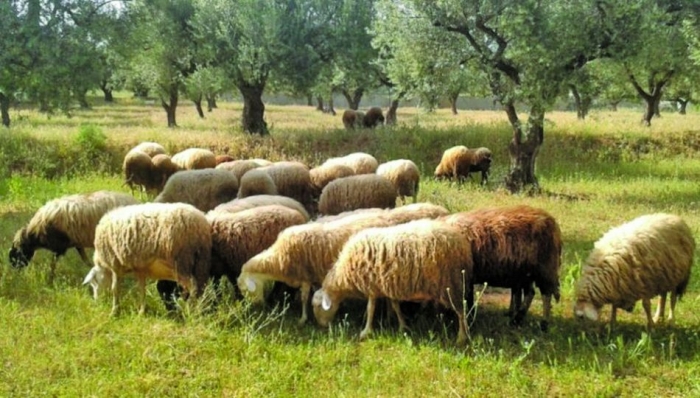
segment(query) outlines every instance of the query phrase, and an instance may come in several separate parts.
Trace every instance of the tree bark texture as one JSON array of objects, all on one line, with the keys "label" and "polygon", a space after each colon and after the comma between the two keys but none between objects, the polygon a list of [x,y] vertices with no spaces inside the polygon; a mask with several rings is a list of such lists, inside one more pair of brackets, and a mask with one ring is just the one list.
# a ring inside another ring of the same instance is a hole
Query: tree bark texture
[{"label": "tree bark texture", "polygon": [[327,102],[328,105],[325,111],[323,112],[328,113],[329,113],[334,116],[336,115],[336,110],[335,112],[334,105],[333,92],[331,92],[330,96],[329,94],[328,104]]},{"label": "tree bark texture", "polygon": [[523,125],[519,121],[514,104],[511,102],[505,105],[505,110],[512,127],[513,127],[513,135],[509,145],[510,165],[510,169],[505,180],[505,185],[512,193],[521,192],[527,187],[531,187],[535,192],[540,189],[535,172],[536,159],[543,141],[544,135],[544,111],[536,107],[531,108],[527,124]]},{"label": "tree bark texture", "polygon": [[577,119],[584,120],[589,112],[592,101],[591,97],[584,95],[582,96],[574,84],[570,85],[570,90],[574,98],[577,115]]},{"label": "tree bark texture", "polygon": [[405,92],[401,92],[396,98],[392,99],[391,103],[386,115],[385,122],[386,125],[396,125],[397,121],[397,110],[399,106],[400,100],[405,96]]},{"label": "tree bark texture", "polygon": [[634,75],[628,70],[628,76],[632,84],[640,97],[645,101],[646,105],[642,121],[646,126],[650,126],[652,118],[655,116],[660,117],[659,109],[659,105],[664,86],[669,82],[674,74],[673,70],[665,72],[667,73],[657,81],[650,82],[649,87],[649,92],[645,91],[638,82]]},{"label": "tree bark texture", "polygon": [[452,114],[454,115],[458,115],[457,105],[457,101],[459,96],[459,93],[455,94],[451,94],[449,98],[451,109]]},{"label": "tree bark texture", "polygon": [[169,88],[169,96],[167,102],[161,95],[161,104],[166,112],[167,118],[167,123],[168,127],[177,127],[176,118],[176,110],[178,103],[179,97],[179,93],[177,85],[174,85]]},{"label": "tree bark texture", "polygon": [[322,96],[317,96],[316,100],[317,102],[316,110],[319,111],[323,112],[324,110],[324,104]]},{"label": "tree bark texture", "polygon": [[238,87],[243,97],[244,103],[242,119],[242,127],[244,131],[250,134],[254,134],[265,135],[270,134],[267,125],[264,119],[265,106],[262,100],[262,96],[264,89],[264,84],[258,85],[253,85],[245,83],[241,83]]},{"label": "tree bark texture", "polygon": [[678,99],[677,101],[679,105],[679,114],[684,115],[686,115],[687,107],[689,100],[685,99]]},{"label": "tree bark texture", "polygon": [[204,96],[200,95],[195,99],[193,101],[194,103],[198,114],[201,119],[204,119],[205,117],[202,106],[203,97]]},{"label": "tree bark texture", "polygon": [[106,82],[101,82],[100,84],[100,88],[103,92],[104,96],[104,101],[110,103],[114,102],[113,94],[113,90],[110,88]]},{"label": "tree bark texture", "polygon": [[364,88],[358,88],[353,91],[352,95],[347,89],[342,89],[342,95],[346,98],[348,105],[349,109],[358,110],[362,97],[364,93]]},{"label": "tree bark texture", "polygon": [[212,110],[218,108],[216,101],[216,94],[206,94],[207,108],[208,112],[212,112]]},{"label": "tree bark texture", "polygon": [[9,128],[11,123],[9,111],[10,103],[10,98],[2,93],[0,93],[0,111],[2,118],[2,125]]}]

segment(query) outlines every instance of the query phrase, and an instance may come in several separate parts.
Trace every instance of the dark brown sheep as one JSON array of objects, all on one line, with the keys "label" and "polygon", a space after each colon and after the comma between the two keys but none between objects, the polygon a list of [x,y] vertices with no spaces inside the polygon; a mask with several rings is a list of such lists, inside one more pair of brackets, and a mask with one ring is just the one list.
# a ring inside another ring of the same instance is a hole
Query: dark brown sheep
[{"label": "dark brown sheep", "polygon": [[[507,207],[478,209],[470,212],[457,213],[440,219],[458,227],[471,243],[474,266],[474,284],[486,283],[490,286],[511,288],[510,316],[513,324],[520,324],[526,316],[534,295],[533,283],[539,288],[543,298],[543,313],[544,319],[541,324],[543,330],[547,329],[551,308],[551,295],[558,301],[560,296],[559,272],[561,263],[561,254],[562,242],[560,229],[555,219],[544,210],[524,205]],[[521,303],[521,294],[525,294],[525,301]]]},{"label": "dark brown sheep", "polygon": [[365,114],[362,123],[365,128],[374,128],[384,124],[385,119],[381,108],[377,107],[371,107]]},{"label": "dark brown sheep", "polygon": [[346,129],[350,130],[354,130],[356,128],[360,128],[364,126],[364,123],[363,123],[365,115],[363,112],[349,109],[344,112],[342,118],[343,123]]}]

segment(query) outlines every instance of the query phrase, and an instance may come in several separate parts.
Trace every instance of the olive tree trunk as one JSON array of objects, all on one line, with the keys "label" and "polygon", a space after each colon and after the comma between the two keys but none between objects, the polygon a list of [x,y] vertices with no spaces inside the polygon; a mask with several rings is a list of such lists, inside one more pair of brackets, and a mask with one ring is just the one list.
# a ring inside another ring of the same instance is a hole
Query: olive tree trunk
[{"label": "olive tree trunk", "polygon": [[167,118],[167,123],[168,127],[177,127],[176,118],[176,111],[178,103],[179,97],[179,91],[177,85],[171,85],[168,90],[168,96],[167,101],[163,95],[160,95],[161,103],[162,106],[166,112]]},{"label": "olive tree trunk", "polygon": [[454,93],[449,95],[449,100],[451,108],[451,111],[453,115],[458,115],[457,105],[457,101],[459,97],[459,93]]},{"label": "olive tree trunk", "polygon": [[9,111],[10,105],[10,97],[5,95],[5,94],[0,92],[0,111],[2,119],[2,125],[9,128],[11,123]]},{"label": "olive tree trunk", "polygon": [[208,112],[212,112],[212,110],[218,108],[216,101],[216,94],[212,93],[213,94],[207,94],[205,95],[207,103],[207,110]]},{"label": "olive tree trunk", "polygon": [[201,119],[205,118],[204,112],[202,107],[203,95],[199,94],[194,100],[193,98],[193,103],[194,103],[198,114]]},{"label": "olive tree trunk", "polygon": [[679,114],[684,115],[686,115],[687,110],[687,106],[690,101],[687,99],[677,99],[677,101],[679,105]]},{"label": "olive tree trunk", "polygon": [[245,132],[252,134],[266,135],[270,133],[264,118],[265,105],[262,100],[262,95],[264,90],[265,84],[249,84],[245,82],[240,82],[238,87],[243,97],[244,104],[242,118],[242,127]]},{"label": "olive tree trunk", "polygon": [[319,111],[323,112],[324,110],[324,104],[322,96],[320,96],[320,95],[316,97],[317,104],[316,106],[316,110]]},{"label": "olive tree trunk", "polygon": [[397,121],[397,110],[399,106],[400,100],[405,96],[405,92],[400,92],[396,98],[392,99],[391,103],[386,115],[385,122],[386,125],[396,125]]},{"label": "olive tree trunk", "polygon": [[358,110],[362,97],[364,93],[364,88],[356,88],[351,95],[351,93],[345,89],[341,91],[343,95],[346,99],[348,104],[349,109]]},{"label": "olive tree trunk", "polygon": [[577,115],[577,119],[584,120],[589,112],[592,101],[591,97],[584,94],[582,95],[578,90],[574,84],[569,86],[572,94],[574,98]]},{"label": "olive tree trunk", "polygon": [[666,71],[666,74],[657,81],[649,83],[649,92],[643,89],[632,73],[628,71],[628,76],[631,82],[638,94],[646,103],[645,110],[642,121],[646,126],[650,126],[652,118],[655,116],[660,117],[659,109],[659,105],[663,90],[665,86],[671,79],[675,71]]},{"label": "olive tree trunk", "polygon": [[509,144],[510,168],[505,180],[506,187],[513,193],[520,192],[527,187],[531,187],[532,190],[539,191],[540,189],[535,172],[536,159],[543,141],[544,135],[544,110],[535,106],[531,108],[527,123],[523,124],[519,121],[513,101],[504,106],[510,123],[513,129],[513,136]]}]

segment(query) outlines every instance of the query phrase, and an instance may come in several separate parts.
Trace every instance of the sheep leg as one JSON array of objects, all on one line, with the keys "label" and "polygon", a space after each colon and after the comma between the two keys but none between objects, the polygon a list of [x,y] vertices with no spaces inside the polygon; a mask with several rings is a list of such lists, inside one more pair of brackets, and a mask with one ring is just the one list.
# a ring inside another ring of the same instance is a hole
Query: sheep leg
[{"label": "sheep leg", "polygon": [[661,294],[659,298],[656,312],[654,316],[653,321],[655,324],[662,323],[664,320],[664,314],[666,302],[666,296],[667,294],[665,292]]},{"label": "sheep leg", "polygon": [[112,284],[113,300],[113,304],[111,314],[112,317],[117,316],[119,311],[119,296],[120,296],[118,275],[112,270]]},{"label": "sheep leg", "polygon": [[650,331],[653,325],[653,321],[651,311],[651,303],[650,299],[646,298],[642,300],[642,304],[647,318],[647,329]]},{"label": "sheep leg", "polygon": [[375,309],[376,299],[372,297],[369,297],[367,307],[367,321],[365,327],[360,334],[360,339],[362,340],[369,336],[373,331],[372,325]]},{"label": "sheep leg", "polygon": [[301,317],[298,322],[300,326],[306,323],[308,319],[309,295],[310,297],[311,285],[308,283],[302,283],[300,289],[301,296],[302,312]]},{"label": "sheep leg", "polygon": [[52,260],[49,266],[49,274],[48,281],[50,285],[53,285],[55,277],[55,271],[59,256],[57,253],[56,255],[54,255]]},{"label": "sheep leg", "polygon": [[534,288],[531,283],[527,283],[523,288],[519,289],[518,297],[521,291],[524,295],[524,301],[520,307],[516,307],[517,313],[514,319],[514,323],[517,325],[521,325],[528,312],[532,302],[534,298],[535,293]]},{"label": "sheep leg", "polygon": [[400,306],[400,302],[397,300],[391,300],[391,305],[397,317],[399,324],[399,331],[401,332],[405,330],[410,331],[406,324],[405,319],[401,311]]},{"label": "sheep leg", "polygon": [[146,298],[146,282],[145,277],[141,276],[138,277],[138,281],[140,296],[140,303],[139,316],[143,316],[145,314]]},{"label": "sheep leg", "polygon": [[669,325],[673,325],[674,321],[674,313],[675,307],[678,297],[678,295],[674,289],[671,293],[671,299],[669,311],[668,322]]}]

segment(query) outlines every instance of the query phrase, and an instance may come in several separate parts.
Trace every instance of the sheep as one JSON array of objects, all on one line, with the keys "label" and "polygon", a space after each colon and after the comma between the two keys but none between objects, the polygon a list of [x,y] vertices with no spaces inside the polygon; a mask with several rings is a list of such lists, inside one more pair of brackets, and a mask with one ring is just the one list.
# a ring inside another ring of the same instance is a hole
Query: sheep
[{"label": "sheep", "polygon": [[238,182],[233,174],[225,170],[209,169],[202,170],[188,170],[180,171],[171,176],[167,181],[162,192],[157,196],[154,202],[161,203],[168,203],[179,202],[191,204],[200,210],[206,212],[225,202],[235,199],[238,191]]},{"label": "sheep", "polygon": [[361,340],[373,332],[372,325],[376,298],[388,298],[397,316],[401,330],[407,329],[398,301],[434,301],[455,311],[458,317],[459,329],[457,344],[464,344],[469,334],[466,319],[465,296],[470,296],[471,282],[473,265],[469,242],[458,229],[443,222],[432,220],[420,220],[391,227],[372,228],[359,232],[348,240],[339,255],[337,260],[324,279],[321,289],[315,292],[312,301],[313,309],[317,322],[325,328],[334,317],[341,303],[348,298],[367,299],[367,323],[360,335]]},{"label": "sheep", "polygon": [[394,208],[396,204],[397,192],[393,184],[387,178],[373,174],[367,174],[337,179],[328,184],[322,192],[318,204],[319,214],[330,215],[338,214],[347,211],[363,208]]},{"label": "sheep", "polygon": [[[511,289],[511,300],[509,313],[512,325],[520,325],[527,314],[535,293],[533,283],[538,287],[543,299],[543,319],[540,324],[542,330],[547,330],[551,309],[551,296],[560,301],[560,275],[562,241],[560,228],[556,220],[544,210],[525,205],[478,209],[473,211],[453,214],[439,219],[458,227],[470,242],[474,266],[474,274],[473,283]],[[521,294],[525,294],[525,302],[521,302]]]},{"label": "sheep", "polygon": [[152,171],[153,173],[151,181],[153,185],[152,187],[156,192],[161,193],[168,179],[179,170],[178,166],[173,163],[170,156],[164,154],[160,154],[152,157],[152,164],[153,166]]},{"label": "sheep", "polygon": [[125,156],[123,163],[123,168],[125,181],[124,183],[130,188],[133,195],[136,186],[140,187],[146,190],[151,190],[154,185],[154,167],[151,157],[146,153],[139,150],[130,150]]},{"label": "sheep", "polygon": [[215,158],[215,163],[217,166],[222,163],[230,162],[234,161],[234,158],[232,156],[228,155],[216,155]]},{"label": "sheep", "polygon": [[403,206],[386,211],[386,216],[395,224],[399,224],[408,222],[414,220],[425,218],[435,219],[439,217],[443,217],[450,214],[446,208],[426,202],[416,203]]},{"label": "sheep", "polygon": [[310,170],[310,180],[313,193],[313,197],[317,199],[327,184],[336,179],[351,176],[355,174],[352,168],[342,164],[329,164],[327,165],[321,165]]},{"label": "sheep", "polygon": [[206,216],[212,227],[212,263],[211,274],[216,282],[225,275],[233,285],[237,287],[237,279],[244,263],[254,256],[271,246],[277,238],[278,234],[287,228],[292,226],[306,223],[307,219],[298,211],[279,205],[270,205],[250,209],[236,213],[211,212]]},{"label": "sheep", "polygon": [[282,232],[271,247],[250,259],[243,267],[238,280],[239,288],[254,302],[262,302],[265,296],[265,288],[269,281],[280,281],[292,287],[299,287],[301,291],[302,311],[300,323],[306,322],[309,293],[312,286],[321,284],[326,274],[333,264],[346,241],[354,234],[366,228],[388,226],[423,218],[446,214],[446,211],[436,211],[438,206],[431,205],[427,206],[409,205],[401,209],[385,210],[376,209],[357,211],[346,214],[341,218],[332,218],[323,222],[319,221],[289,228]]},{"label": "sheep", "polygon": [[207,149],[197,148],[189,148],[172,156],[172,162],[178,166],[182,170],[194,170],[212,168],[216,168],[216,158],[213,152]]},{"label": "sheep", "polygon": [[[657,213],[642,216],[608,231],[596,242],[582,269],[581,276],[576,284],[576,300],[574,311],[576,317],[598,320],[600,308],[607,303],[612,304],[610,328],[614,326],[618,307],[631,313],[637,300],[641,298],[647,319],[647,327],[663,321],[667,293],[671,292],[671,302],[668,320],[671,325],[674,320],[674,311],[676,302],[684,293],[688,284],[694,259],[695,243],[692,232],[686,223],[676,215]],[[652,319],[650,298],[660,295],[656,313]]]},{"label": "sheep", "polygon": [[384,124],[385,119],[381,108],[377,107],[373,107],[368,109],[364,116],[362,120],[362,125],[366,128],[374,128]]},{"label": "sheep", "polygon": [[167,153],[164,147],[158,143],[152,142],[142,142],[131,149],[130,151],[139,151],[145,153],[152,158],[160,154],[165,154]]},{"label": "sheep", "polygon": [[58,259],[70,248],[75,248],[82,260],[90,267],[92,266],[85,253],[85,249],[94,247],[95,228],[102,216],[110,210],[117,207],[131,205],[139,203],[138,199],[123,193],[107,191],[97,191],[97,192],[65,196],[51,200],[38,209],[27,225],[15,233],[9,255],[9,260],[13,267],[17,268],[26,267],[37,249],[44,248],[54,253],[54,258],[50,265],[49,281],[53,280]]},{"label": "sheep", "polygon": [[236,199],[226,203],[224,203],[211,210],[211,212],[222,212],[235,213],[257,207],[273,205],[281,205],[297,211],[304,216],[307,221],[310,220],[310,216],[302,204],[295,200],[284,196],[276,195],[256,195],[240,199]]},{"label": "sheep", "polygon": [[117,315],[119,310],[120,282],[125,275],[133,274],[138,281],[140,293],[140,314],[145,313],[145,290],[146,278],[175,281],[196,297],[201,295],[210,273],[210,262],[212,246],[211,227],[204,214],[191,205],[182,203],[149,203],[119,208],[109,212],[99,222],[95,231],[95,250],[93,258],[95,264],[82,283],[92,286],[95,298],[99,295],[99,290],[111,286],[113,297],[112,315]]},{"label": "sheep", "polygon": [[468,177],[470,172],[480,171],[482,175],[481,185],[487,184],[492,157],[491,151],[487,148],[468,149],[466,146],[456,146],[446,150],[443,154],[442,158],[434,173],[434,178],[439,179],[446,178],[450,180],[454,179],[461,183]]},{"label": "sheep", "polygon": [[307,166],[298,162],[281,162],[259,168],[268,174],[274,183],[279,195],[290,197],[300,202],[308,209],[312,209],[312,197],[310,176],[309,171]]},{"label": "sheep", "polygon": [[239,199],[256,195],[277,195],[278,191],[274,182],[270,176],[265,170],[257,169],[253,169],[244,174],[240,181],[238,196]]},{"label": "sheep", "polygon": [[356,128],[362,128],[364,125],[363,121],[365,116],[363,112],[355,110],[349,109],[345,110],[342,116],[342,121],[345,128],[349,130],[353,130]]},{"label": "sheep", "polygon": [[416,203],[419,188],[420,176],[420,172],[417,166],[413,161],[406,159],[400,159],[381,164],[377,169],[376,173],[392,182],[396,188],[399,197],[404,204],[405,202],[405,197],[409,196],[413,198],[413,203]]},{"label": "sheep", "polygon": [[247,160],[238,160],[230,162],[225,162],[220,164],[215,167],[218,169],[223,169],[228,170],[233,173],[236,177],[239,182],[245,173],[255,168],[267,166],[271,164],[271,162],[261,159],[249,159]]},{"label": "sheep", "polygon": [[357,152],[341,157],[329,158],[322,166],[329,166],[338,164],[347,166],[351,168],[355,175],[366,174],[372,174],[376,172],[379,163],[373,156],[362,152]]}]

